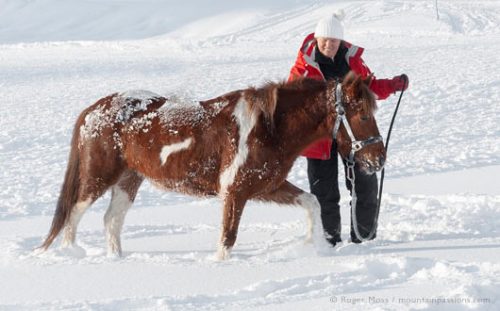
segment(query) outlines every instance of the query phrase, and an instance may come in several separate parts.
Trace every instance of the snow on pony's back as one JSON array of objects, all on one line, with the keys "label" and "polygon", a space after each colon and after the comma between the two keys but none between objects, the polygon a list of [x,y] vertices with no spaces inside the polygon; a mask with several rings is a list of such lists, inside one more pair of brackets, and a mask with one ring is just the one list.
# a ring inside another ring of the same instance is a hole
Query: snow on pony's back
[{"label": "snow on pony's back", "polygon": [[[109,109],[104,105],[99,105],[85,116],[85,122],[80,128],[80,136],[82,139],[95,138],[101,134],[103,128],[113,123],[121,123],[128,122],[135,113],[141,111],[146,111],[148,107],[153,101],[155,99],[162,98],[162,96],[149,91],[141,90],[133,90],[117,94],[113,98]],[[155,115],[149,115],[149,117],[153,117]]]}]

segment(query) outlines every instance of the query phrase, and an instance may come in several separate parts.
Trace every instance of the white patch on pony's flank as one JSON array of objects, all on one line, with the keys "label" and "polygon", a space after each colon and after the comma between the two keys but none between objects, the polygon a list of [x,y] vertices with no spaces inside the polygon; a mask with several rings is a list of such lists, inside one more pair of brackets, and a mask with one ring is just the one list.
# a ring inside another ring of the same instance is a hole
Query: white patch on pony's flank
[{"label": "white patch on pony's flank", "polygon": [[233,115],[239,128],[239,136],[238,149],[231,164],[226,168],[220,176],[220,187],[219,194],[222,198],[226,196],[228,187],[233,183],[239,169],[246,161],[248,154],[248,147],[247,143],[248,137],[257,122],[257,114],[254,112],[249,112],[248,105],[243,95],[237,103],[233,112]]},{"label": "white patch on pony's flank", "polygon": [[65,248],[73,246],[76,236],[77,226],[80,221],[83,214],[91,204],[92,202],[91,198],[86,199],[88,200],[77,202],[73,207],[69,219],[63,230],[63,237],[61,247]]},{"label": "white patch on pony's flank", "polygon": [[128,194],[118,186],[116,185],[112,187],[112,196],[110,204],[104,216],[104,220],[106,235],[108,256],[117,257],[121,256],[122,253],[120,236],[124,221],[125,216],[132,203]]},{"label": "white patch on pony's flank", "polygon": [[162,165],[164,165],[167,161],[168,157],[173,153],[178,152],[185,149],[188,149],[192,142],[192,138],[188,138],[183,141],[178,143],[176,143],[169,145],[165,145],[162,149],[160,155],[161,166]]},{"label": "white patch on pony's flank", "polygon": [[302,207],[306,209],[308,217],[308,230],[306,238],[312,239],[312,241],[316,250],[321,253],[332,249],[326,240],[325,237],[320,215],[320,206],[318,201],[316,197],[309,193],[303,193],[297,197],[297,204]]}]

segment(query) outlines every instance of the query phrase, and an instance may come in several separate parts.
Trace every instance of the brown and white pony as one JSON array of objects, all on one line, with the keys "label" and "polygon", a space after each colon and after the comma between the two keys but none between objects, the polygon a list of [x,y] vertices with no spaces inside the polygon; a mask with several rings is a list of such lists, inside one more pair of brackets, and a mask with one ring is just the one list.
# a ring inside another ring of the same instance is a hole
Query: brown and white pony
[{"label": "brown and white pony", "polygon": [[[237,236],[239,222],[246,202],[250,199],[302,206],[307,210],[309,218],[307,239],[319,243],[324,243],[318,203],[314,196],[301,190],[285,180],[294,162],[304,148],[317,140],[331,137],[337,114],[335,107],[337,83],[303,79],[288,83],[269,83],[262,87],[234,91],[213,99],[194,104],[179,104],[147,91],[116,93],[101,99],[81,113],[75,125],[66,174],[49,234],[41,247],[47,249],[63,229],[62,245],[67,247],[74,243],[78,223],[86,210],[109,189],[113,190],[111,200],[104,217],[108,254],[121,256],[120,235],[126,214],[133,202],[144,177],[160,188],[195,195],[220,196],[224,205],[221,236],[217,255],[220,260],[228,258]],[[369,82],[350,74],[342,83],[342,102],[354,135],[359,139],[366,139],[380,134],[374,119],[375,101],[367,86]],[[377,170],[381,167],[365,167],[381,161],[385,155],[383,144],[379,142],[365,147],[356,154],[356,161],[368,171]],[[348,155],[352,145],[344,127],[341,127],[337,138],[341,155]]]}]

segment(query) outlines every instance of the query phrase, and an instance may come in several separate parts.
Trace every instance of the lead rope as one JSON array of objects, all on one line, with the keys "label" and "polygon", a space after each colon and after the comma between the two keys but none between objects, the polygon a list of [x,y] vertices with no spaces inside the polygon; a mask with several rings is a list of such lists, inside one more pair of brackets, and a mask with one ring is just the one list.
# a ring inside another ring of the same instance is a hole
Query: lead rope
[{"label": "lead rope", "polygon": [[[379,214],[382,197],[383,185],[385,173],[385,165],[381,172],[380,186],[379,190],[376,210],[375,219],[372,229],[367,237],[362,237],[359,231],[356,213],[357,200],[357,196],[355,191],[355,187],[354,158],[352,152],[347,161],[347,178],[351,183],[351,194],[352,198],[351,203],[351,217],[353,224],[352,224],[356,238],[360,241],[364,242],[372,239],[376,232],[377,231]],[[388,132],[385,145],[386,155],[388,151],[389,142],[393,126],[400,104],[405,89],[408,83],[408,78],[404,73],[401,77],[404,81],[404,86],[401,92],[394,112],[392,118]]]}]

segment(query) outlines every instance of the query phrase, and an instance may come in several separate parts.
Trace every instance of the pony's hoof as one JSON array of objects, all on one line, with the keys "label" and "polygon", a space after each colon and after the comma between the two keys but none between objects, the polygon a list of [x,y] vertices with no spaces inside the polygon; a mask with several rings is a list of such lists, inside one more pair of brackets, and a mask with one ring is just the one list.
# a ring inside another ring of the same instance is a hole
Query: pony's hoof
[{"label": "pony's hoof", "polygon": [[117,259],[122,257],[122,251],[120,250],[108,250],[107,253],[107,257],[113,259]]},{"label": "pony's hoof", "polygon": [[311,236],[309,235],[307,236],[306,237],[304,241],[304,244],[312,244],[313,242],[312,234]]},{"label": "pony's hoof", "polygon": [[230,258],[231,248],[232,247],[220,246],[217,252],[217,253],[216,257],[218,261],[224,261],[229,259]]}]

